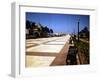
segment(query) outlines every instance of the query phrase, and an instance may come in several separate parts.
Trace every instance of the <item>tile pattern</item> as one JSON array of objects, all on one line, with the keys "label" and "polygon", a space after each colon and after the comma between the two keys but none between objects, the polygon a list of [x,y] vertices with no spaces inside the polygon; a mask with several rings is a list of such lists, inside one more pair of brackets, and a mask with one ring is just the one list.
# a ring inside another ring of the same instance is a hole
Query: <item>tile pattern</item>
[{"label": "tile pattern", "polygon": [[65,35],[67,36],[57,37],[44,38],[34,39],[27,39],[26,42],[26,65],[25,63],[26,67],[39,67],[46,66],[55,65],[59,63],[60,66],[61,62],[63,59],[61,61],[61,57],[62,58],[66,55],[64,51],[68,51],[67,50],[68,47],[65,46],[67,46],[69,41],[70,35]]}]

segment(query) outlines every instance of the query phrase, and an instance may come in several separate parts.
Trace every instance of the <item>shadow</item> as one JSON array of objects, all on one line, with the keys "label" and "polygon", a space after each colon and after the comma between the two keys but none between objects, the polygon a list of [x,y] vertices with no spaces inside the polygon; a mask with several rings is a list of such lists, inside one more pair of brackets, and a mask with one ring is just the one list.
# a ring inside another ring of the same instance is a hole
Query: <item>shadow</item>
[{"label": "shadow", "polygon": [[78,52],[77,47],[73,46],[69,46],[68,54],[66,60],[66,65],[77,65],[77,57],[76,56]]},{"label": "shadow", "polygon": [[14,78],[15,78],[15,76],[11,74],[7,74],[9,77]]}]

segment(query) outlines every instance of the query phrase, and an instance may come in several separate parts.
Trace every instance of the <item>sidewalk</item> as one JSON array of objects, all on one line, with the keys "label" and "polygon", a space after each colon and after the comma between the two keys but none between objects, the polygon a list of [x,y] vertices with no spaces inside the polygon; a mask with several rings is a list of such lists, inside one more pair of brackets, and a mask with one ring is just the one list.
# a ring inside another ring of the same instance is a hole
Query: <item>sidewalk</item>
[{"label": "sidewalk", "polygon": [[[26,48],[26,67],[35,67],[50,66],[54,66],[54,65],[56,66],[61,65],[65,65],[66,63],[66,57],[69,45],[68,46],[69,38],[68,36],[62,36],[64,37],[59,37],[47,38],[43,39],[45,38],[37,39],[35,39],[27,40],[26,45],[29,45],[31,43],[30,47]],[[32,46],[33,43],[35,46]]]}]

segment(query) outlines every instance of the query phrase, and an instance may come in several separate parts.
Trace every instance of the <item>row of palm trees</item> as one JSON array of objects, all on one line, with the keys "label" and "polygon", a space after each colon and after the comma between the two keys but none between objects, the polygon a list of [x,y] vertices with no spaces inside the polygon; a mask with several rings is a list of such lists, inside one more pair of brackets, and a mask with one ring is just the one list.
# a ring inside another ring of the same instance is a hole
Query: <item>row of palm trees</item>
[{"label": "row of palm trees", "polygon": [[47,36],[53,33],[53,32],[54,31],[46,26],[43,26],[43,25],[39,23],[37,24],[36,22],[32,22],[28,20],[26,22],[26,29],[27,31],[26,38],[34,38],[45,37],[49,37]]}]

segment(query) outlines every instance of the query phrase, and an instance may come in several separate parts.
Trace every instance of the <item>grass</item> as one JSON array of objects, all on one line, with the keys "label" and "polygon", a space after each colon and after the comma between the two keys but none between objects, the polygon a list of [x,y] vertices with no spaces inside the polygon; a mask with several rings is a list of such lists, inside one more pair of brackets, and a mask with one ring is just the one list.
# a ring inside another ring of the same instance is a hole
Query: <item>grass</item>
[{"label": "grass", "polygon": [[78,41],[80,42],[75,41],[74,44],[78,49],[80,54],[81,56],[82,54],[81,59],[84,58],[83,63],[89,64],[89,43],[84,42],[82,41]]}]

